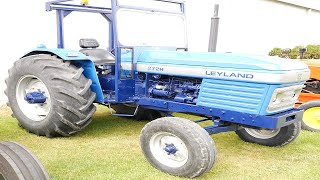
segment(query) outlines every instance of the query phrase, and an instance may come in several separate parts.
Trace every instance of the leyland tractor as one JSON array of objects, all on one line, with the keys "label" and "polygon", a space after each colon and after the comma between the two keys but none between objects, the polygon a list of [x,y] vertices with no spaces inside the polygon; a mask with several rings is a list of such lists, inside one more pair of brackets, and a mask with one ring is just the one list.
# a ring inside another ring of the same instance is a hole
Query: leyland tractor
[{"label": "leyland tractor", "polygon": [[[150,0],[145,3],[135,1],[111,0],[111,7],[100,7],[83,4],[75,4],[66,0],[46,2],[46,11],[56,11],[57,25],[57,48],[48,48],[43,44],[21,57],[9,71],[6,94],[9,100],[9,105],[22,127],[35,134],[49,137],[73,135],[88,126],[96,109],[94,103],[104,105],[115,110],[114,116],[136,117],[137,119],[152,120],[141,130],[140,141],[141,148],[146,158],[155,168],[172,175],[193,178],[210,170],[216,159],[216,148],[210,134],[233,131],[244,141],[269,146],[283,146],[295,140],[300,132],[303,110],[295,109],[294,106],[310,73],[305,63],[265,56],[232,53],[198,52],[188,52],[186,27],[185,4],[177,0]],[[66,49],[64,42],[64,18],[76,11],[101,14],[109,24],[109,45],[107,49],[100,48],[97,39],[79,39],[80,48],[76,50]],[[193,121],[176,117],[174,112],[178,112],[199,115],[199,120]]]}]

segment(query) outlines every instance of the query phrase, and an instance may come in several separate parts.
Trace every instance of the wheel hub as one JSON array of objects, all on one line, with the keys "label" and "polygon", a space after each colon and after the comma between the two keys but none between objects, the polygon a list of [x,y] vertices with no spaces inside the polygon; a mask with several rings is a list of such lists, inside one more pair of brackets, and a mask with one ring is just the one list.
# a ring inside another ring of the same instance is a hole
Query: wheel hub
[{"label": "wheel hub", "polygon": [[166,144],[166,147],[164,149],[167,153],[169,155],[171,154],[176,155],[174,154],[178,151],[177,148],[173,145],[175,144]]},{"label": "wheel hub", "polygon": [[33,75],[28,75],[21,77],[16,86],[16,98],[19,108],[26,117],[33,121],[41,121],[45,119],[49,113],[51,108],[51,100],[49,91],[46,85],[37,77]]},{"label": "wheel hub", "polygon": [[188,150],[184,142],[178,137],[171,133],[167,132],[158,132],[151,137],[150,142],[150,149],[153,155],[158,161],[167,166],[172,167],[180,167],[184,165],[187,162],[188,158]]},{"label": "wheel hub", "polygon": [[27,93],[24,99],[30,104],[41,104],[45,103],[45,102],[47,98],[44,94],[45,94],[44,90],[42,93],[40,90],[40,88],[38,91]]},{"label": "wheel hub", "polygon": [[269,139],[275,137],[280,132],[280,128],[278,129],[273,130],[257,129],[246,128],[244,129],[248,132],[247,133],[256,138],[263,139]]},{"label": "wheel hub", "polygon": [[314,129],[320,129],[320,107],[314,107],[307,109],[304,113],[303,118],[303,122],[310,127]]}]

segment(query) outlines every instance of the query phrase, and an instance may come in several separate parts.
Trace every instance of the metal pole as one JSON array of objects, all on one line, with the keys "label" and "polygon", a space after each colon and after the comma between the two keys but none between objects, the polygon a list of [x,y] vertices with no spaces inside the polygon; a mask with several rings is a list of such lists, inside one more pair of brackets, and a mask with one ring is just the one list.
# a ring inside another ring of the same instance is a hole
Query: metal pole
[{"label": "metal pole", "polygon": [[63,19],[64,17],[63,10],[57,10],[56,14],[57,18],[57,48],[64,48],[64,31],[63,33],[64,29]]},{"label": "metal pole", "polygon": [[214,14],[212,18],[211,19],[211,25],[210,32],[209,43],[208,52],[216,52],[217,40],[218,35],[219,19],[218,14],[219,8],[219,4],[215,4],[214,9]]}]

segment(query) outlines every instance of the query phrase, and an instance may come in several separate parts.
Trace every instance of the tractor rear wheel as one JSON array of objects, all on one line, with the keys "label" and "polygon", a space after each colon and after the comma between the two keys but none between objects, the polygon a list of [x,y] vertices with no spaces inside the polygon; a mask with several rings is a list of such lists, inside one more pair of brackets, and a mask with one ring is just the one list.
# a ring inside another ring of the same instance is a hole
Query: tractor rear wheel
[{"label": "tractor rear wheel", "polygon": [[[134,117],[134,119],[139,120],[144,120],[151,121],[155,119],[160,118],[164,116],[160,111],[149,109],[142,108],[138,108],[138,112],[137,113]],[[114,104],[110,106],[115,110],[117,114],[130,114],[130,115],[134,114],[135,110],[136,110],[136,106],[135,105],[123,104]]]},{"label": "tractor rear wheel", "polygon": [[27,179],[34,180],[50,180],[49,176],[45,169],[36,156],[33,155],[31,151],[30,151],[25,147],[14,142],[0,142],[0,179],[15,180]]},{"label": "tractor rear wheel", "polygon": [[303,115],[302,124],[302,129],[314,132],[320,132],[320,101],[311,101],[303,104],[298,108],[302,109],[306,110],[305,111]]},{"label": "tractor rear wheel", "polygon": [[301,130],[301,122],[296,122],[284,127],[278,129],[272,130],[263,130],[248,128],[244,128],[236,131],[236,133],[243,141],[260,144],[260,145],[271,146],[283,146],[288,144],[297,138]]},{"label": "tractor rear wheel", "polygon": [[10,106],[14,115],[22,126],[28,131],[40,135],[44,135],[48,137],[61,136],[69,136],[84,129],[91,121],[91,118],[96,109],[93,104],[96,95],[90,89],[92,82],[83,76],[83,68],[79,68],[54,56],[42,54],[25,57],[15,62],[13,67],[9,71],[9,76],[6,80],[7,88],[5,92],[8,98]]},{"label": "tractor rear wheel", "polygon": [[179,176],[191,178],[196,177],[210,170],[215,162],[216,156],[216,150],[214,142],[207,132],[197,124],[191,121],[182,118],[170,117],[163,117],[150,122],[142,129],[140,137],[140,144],[143,152],[146,158],[151,164],[151,165],[160,170],[169,174]]}]

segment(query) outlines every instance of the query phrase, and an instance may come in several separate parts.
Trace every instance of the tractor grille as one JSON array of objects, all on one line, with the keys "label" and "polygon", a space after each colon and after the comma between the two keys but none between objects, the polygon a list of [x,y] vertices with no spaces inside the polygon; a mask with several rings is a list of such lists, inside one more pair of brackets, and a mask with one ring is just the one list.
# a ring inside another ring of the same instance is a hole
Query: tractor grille
[{"label": "tractor grille", "polygon": [[249,113],[254,114],[259,114],[262,105],[265,97],[267,93],[269,86],[265,84],[261,84],[242,82],[228,81],[224,80],[208,79],[203,79],[201,86],[200,93],[198,98],[197,105],[203,106],[223,109]]}]

